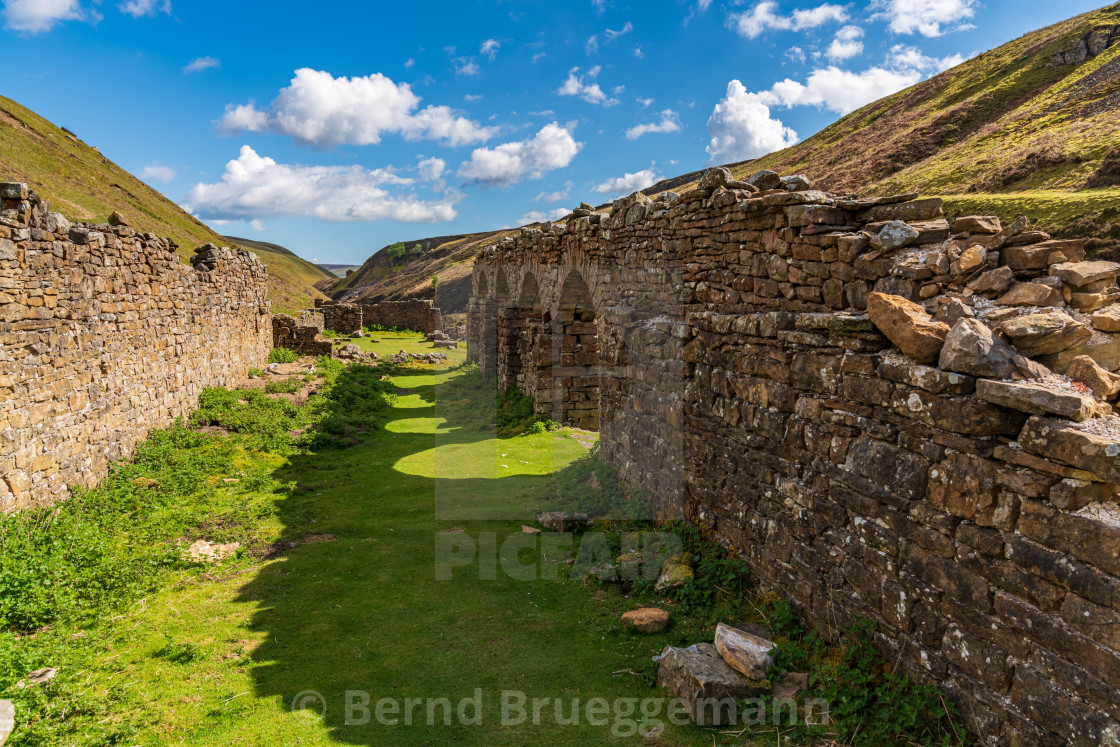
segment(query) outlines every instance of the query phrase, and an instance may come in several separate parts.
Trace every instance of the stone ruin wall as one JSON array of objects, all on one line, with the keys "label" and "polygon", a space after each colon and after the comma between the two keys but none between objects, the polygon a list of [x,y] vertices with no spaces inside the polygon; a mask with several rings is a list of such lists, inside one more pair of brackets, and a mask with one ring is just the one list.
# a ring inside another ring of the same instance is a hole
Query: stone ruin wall
[{"label": "stone ruin wall", "polygon": [[331,356],[333,349],[332,342],[321,337],[325,323],[324,314],[305,310],[298,318],[285,314],[273,315],[272,322],[273,337],[272,342],[273,347],[287,348],[300,356]]},{"label": "stone ruin wall", "polygon": [[316,299],[316,309],[324,315],[326,329],[345,334],[351,334],[362,329],[362,325],[374,325],[393,326],[420,331],[428,334],[442,329],[442,318],[440,309],[435,307],[432,300],[413,300],[384,302],[377,304],[352,304]]},{"label": "stone ruin wall", "polygon": [[385,326],[394,326],[421,331],[428,334],[442,329],[442,318],[440,309],[434,306],[433,300],[390,301],[369,305],[362,304],[363,323],[368,325],[379,324]]},{"label": "stone ruin wall", "polygon": [[126,225],[72,225],[21,184],[0,184],[0,489],[0,511],[10,511],[64,498],[70,485],[94,486],[106,473],[110,462],[128,457],[150,429],[162,427],[195,408],[203,387],[234,384],[252,367],[265,364],[272,338],[265,268],[253,255],[208,245],[197,250],[190,266],[183,264],[169,240],[137,232]]},{"label": "stone ruin wall", "polygon": [[[903,672],[940,685],[959,705],[970,729],[990,745],[1116,744],[1120,729],[1120,515],[1114,495],[1120,480],[1120,433],[1103,400],[1038,368],[1036,359],[1064,371],[1076,354],[1088,354],[1109,371],[1120,367],[1120,338],[1090,327],[1086,311],[1116,301],[1115,265],[1093,280],[1078,242],[1055,242],[1019,223],[1005,228],[985,219],[948,222],[938,200],[861,200],[818,192],[796,182],[761,191],[723,176],[679,197],[628,197],[603,214],[578,210],[563,224],[523,230],[477,259],[469,308],[468,359],[533,396],[538,412],[563,419],[570,386],[584,375],[599,379],[600,452],[631,488],[648,492],[658,515],[696,520],[748,559],[760,585],[788,596],[809,620],[832,636],[859,616],[875,621],[877,646]],[[949,322],[972,313],[984,329],[1019,324],[1017,344],[1031,354],[1012,357],[1000,337],[955,341],[947,369],[902,355],[869,319],[865,309],[874,290],[920,302]],[[566,334],[574,310],[593,310],[597,365],[580,370],[562,355],[582,348],[578,335]],[[1078,328],[1021,330],[1037,305],[1061,307]],[[903,248],[874,248],[894,232],[902,231]],[[1115,392],[1116,379],[1104,379],[1102,395]]]}]

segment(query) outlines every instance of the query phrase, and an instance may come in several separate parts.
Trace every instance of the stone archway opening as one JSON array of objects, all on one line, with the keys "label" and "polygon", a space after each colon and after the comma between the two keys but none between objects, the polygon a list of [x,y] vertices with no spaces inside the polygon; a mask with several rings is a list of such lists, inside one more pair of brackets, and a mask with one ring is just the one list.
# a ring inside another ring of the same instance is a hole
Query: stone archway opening
[{"label": "stone archway opening", "polygon": [[516,304],[516,312],[521,324],[517,345],[515,362],[516,370],[511,370],[510,375],[513,385],[533,400],[535,415],[552,417],[552,351],[551,316],[543,307],[541,292],[537,279],[532,273],[526,273]]},{"label": "stone archway opening", "polygon": [[553,375],[558,387],[554,410],[558,411],[559,422],[588,430],[599,431],[601,369],[600,364],[600,345],[597,321],[592,295],[586,282],[578,270],[573,269],[567,274],[560,296],[556,321],[557,335],[554,347],[558,347],[559,366]]},{"label": "stone archway opening", "polygon": [[[496,302],[490,291],[488,279],[485,274],[480,274],[476,291],[469,313],[478,332],[476,337],[468,342],[468,360],[477,361],[482,372],[491,375],[496,371],[497,355]],[[471,342],[475,343],[472,350]]]},{"label": "stone archway opening", "polygon": [[524,332],[524,322],[512,298],[505,268],[499,268],[497,273],[496,290],[496,326],[497,338],[496,361],[496,373],[499,391],[505,391],[511,387],[517,386],[517,380],[522,365],[518,349]]}]

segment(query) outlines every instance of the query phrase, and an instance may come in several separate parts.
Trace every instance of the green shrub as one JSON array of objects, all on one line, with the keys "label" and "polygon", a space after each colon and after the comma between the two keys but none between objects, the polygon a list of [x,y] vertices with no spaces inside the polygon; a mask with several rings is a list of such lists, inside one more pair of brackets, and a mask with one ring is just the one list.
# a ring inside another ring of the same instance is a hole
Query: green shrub
[{"label": "green shrub", "polygon": [[394,325],[369,324],[362,327],[367,332],[386,332],[408,334],[422,334],[421,331]]},{"label": "green shrub", "polygon": [[253,367],[248,370],[247,374],[249,377],[262,378],[266,376],[267,372],[262,369]]},{"label": "green shrub", "polygon": [[288,432],[304,424],[299,408],[285,400],[273,399],[261,390],[240,389],[230,390],[223,387],[206,388],[200,396],[199,408],[191,415],[190,422],[196,426],[216,426],[231,432],[253,436],[265,450],[277,450],[291,447],[293,440]]},{"label": "green shrub", "polygon": [[303,387],[303,382],[298,379],[285,379],[268,382],[264,388],[265,393],[292,393],[299,392]]},{"label": "green shrub", "polygon": [[271,350],[268,359],[268,363],[291,363],[296,361],[297,357],[295,352],[289,349],[282,347],[276,347]]},{"label": "green shrub", "polygon": [[907,677],[894,674],[873,645],[873,621],[858,618],[855,623],[844,631],[843,642],[837,655],[824,655],[826,648],[815,631],[795,642],[781,645],[773,677],[795,665],[801,671],[810,670],[810,688],[806,696],[824,699],[829,705],[829,723],[825,725],[796,724],[791,732],[806,741],[824,739],[839,743],[863,746],[924,744],[945,746],[975,742],[959,723],[960,711],[934,686],[912,684]]}]

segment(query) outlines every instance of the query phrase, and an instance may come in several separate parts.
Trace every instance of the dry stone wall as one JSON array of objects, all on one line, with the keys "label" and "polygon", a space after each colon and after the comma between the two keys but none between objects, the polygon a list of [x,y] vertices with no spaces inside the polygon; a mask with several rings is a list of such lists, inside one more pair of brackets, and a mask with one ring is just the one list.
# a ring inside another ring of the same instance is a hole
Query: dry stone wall
[{"label": "dry stone wall", "polygon": [[[1056,242],[1021,220],[1008,227],[989,215],[946,220],[939,202],[910,195],[865,200],[811,189],[806,179],[763,172],[742,183],[717,169],[684,195],[630,196],[602,214],[583,208],[558,225],[526,230],[478,256],[469,311],[468,357],[504,382],[526,387],[540,410],[564,420],[568,400],[586,401],[588,384],[598,384],[600,452],[631,487],[649,494],[659,516],[693,519],[748,558],[760,584],[788,596],[810,620],[832,635],[859,616],[875,621],[877,646],[903,671],[944,687],[984,745],[1118,744],[1120,730],[1120,561],[1120,421],[1112,408],[1120,385],[1119,264],[1086,262],[1081,242]],[[585,348],[571,324],[594,324],[596,354]]]},{"label": "dry stone wall", "polygon": [[432,300],[415,300],[388,302],[370,305],[349,304],[316,298],[316,307],[325,317],[325,328],[344,334],[351,334],[361,329],[363,325],[381,325],[389,327],[393,326],[430,333],[443,329],[440,309],[435,307]]},{"label": "dry stone wall", "polygon": [[332,342],[321,337],[325,322],[323,314],[316,312],[305,312],[298,318],[284,314],[275,315],[272,320],[273,330],[273,347],[280,347],[288,349],[301,356],[332,356]]},{"label": "dry stone wall", "polygon": [[324,321],[324,328],[342,334],[351,334],[361,331],[363,324],[363,316],[361,307],[353,304],[344,304],[316,298],[315,305],[317,312],[322,314]]},{"label": "dry stone wall", "polygon": [[71,484],[92,485],[105,475],[109,462],[127,457],[149,429],[163,426],[197,406],[197,397],[206,386],[234,384],[252,367],[263,364],[271,347],[272,335],[265,268],[253,255],[208,245],[197,250],[190,266],[183,264],[168,240],[134,231],[115,213],[111,225],[72,225],[22,184],[0,183],[0,512],[61,499]]},{"label": "dry stone wall", "polygon": [[385,302],[369,305],[362,305],[363,323],[369,325],[394,326],[431,333],[442,329],[442,318],[440,309],[435,307],[432,300],[417,299],[413,300]]}]

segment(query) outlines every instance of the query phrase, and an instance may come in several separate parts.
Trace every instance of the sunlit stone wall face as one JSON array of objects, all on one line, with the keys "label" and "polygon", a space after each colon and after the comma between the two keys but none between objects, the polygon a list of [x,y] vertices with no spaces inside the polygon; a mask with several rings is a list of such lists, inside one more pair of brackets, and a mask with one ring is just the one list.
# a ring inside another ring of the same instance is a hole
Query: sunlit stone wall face
[{"label": "sunlit stone wall face", "polygon": [[0,184],[0,511],[9,511],[64,498],[70,485],[93,485],[106,474],[109,462],[125,458],[152,428],[162,427],[195,408],[204,387],[237,384],[250,367],[263,365],[273,342],[265,267],[251,254],[208,245],[197,250],[190,266],[182,263],[169,240],[138,233],[126,225],[72,225],[20,184]]}]

